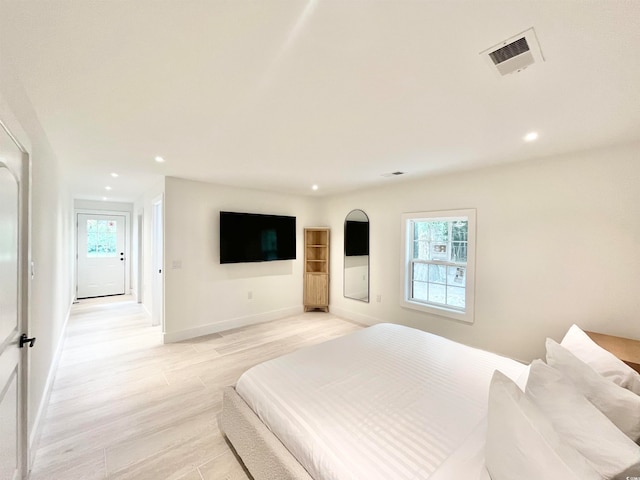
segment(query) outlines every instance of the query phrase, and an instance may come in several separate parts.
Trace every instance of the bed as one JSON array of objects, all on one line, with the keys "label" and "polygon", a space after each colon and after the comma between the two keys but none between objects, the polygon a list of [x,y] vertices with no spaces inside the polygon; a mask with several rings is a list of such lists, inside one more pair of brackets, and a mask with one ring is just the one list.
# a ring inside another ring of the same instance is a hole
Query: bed
[{"label": "bed", "polygon": [[[463,445],[468,452],[463,460],[474,455],[473,437],[482,437],[489,383],[493,373],[497,368],[515,381],[526,368],[522,363],[487,352],[468,347],[429,333],[394,324],[380,324],[331,341],[301,350],[253,367],[240,378],[235,388],[228,388],[225,393],[221,427],[255,478],[261,478],[261,470],[284,468],[275,478],[326,480],[352,478],[390,478],[403,479],[426,478],[441,468],[448,468],[444,461]],[[483,478],[481,458],[477,468],[477,478]],[[270,425],[265,431],[261,424]]]},{"label": "bed", "polygon": [[380,324],[369,328],[259,364],[244,373],[235,386],[225,388],[220,426],[255,479],[260,480],[416,479],[445,480],[455,478],[478,480],[490,479],[485,463],[485,444],[487,437],[487,400],[494,372],[498,371],[524,389],[529,367],[511,359],[460,344],[426,332],[394,324]]}]

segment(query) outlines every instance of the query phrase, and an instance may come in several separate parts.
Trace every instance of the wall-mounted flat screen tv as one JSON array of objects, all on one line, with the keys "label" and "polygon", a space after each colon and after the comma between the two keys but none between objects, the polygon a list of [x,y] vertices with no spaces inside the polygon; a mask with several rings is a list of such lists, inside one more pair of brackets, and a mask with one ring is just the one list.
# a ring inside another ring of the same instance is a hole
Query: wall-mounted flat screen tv
[{"label": "wall-mounted flat screen tv", "polygon": [[347,220],[345,230],[346,235],[349,240],[345,245],[345,256],[360,256],[369,255],[369,222],[351,221]]},{"label": "wall-mounted flat screen tv", "polygon": [[220,264],[288,260],[296,259],[296,218],[289,216],[270,215],[220,211]]}]

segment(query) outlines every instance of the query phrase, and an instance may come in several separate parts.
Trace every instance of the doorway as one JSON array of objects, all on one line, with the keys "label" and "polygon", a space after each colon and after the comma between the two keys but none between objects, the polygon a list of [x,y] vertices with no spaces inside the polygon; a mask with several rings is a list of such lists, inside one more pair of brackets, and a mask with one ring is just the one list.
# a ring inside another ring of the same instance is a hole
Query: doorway
[{"label": "doorway", "polygon": [[121,295],[125,294],[126,270],[126,215],[88,214],[77,213],[77,299],[114,295]]}]

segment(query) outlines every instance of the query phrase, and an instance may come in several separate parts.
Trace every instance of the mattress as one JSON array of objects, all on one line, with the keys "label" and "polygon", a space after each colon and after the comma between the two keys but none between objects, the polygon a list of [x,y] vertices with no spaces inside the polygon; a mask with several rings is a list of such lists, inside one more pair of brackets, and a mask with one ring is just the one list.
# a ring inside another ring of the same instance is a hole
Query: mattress
[{"label": "mattress", "polygon": [[483,425],[485,421],[490,380],[496,368],[515,381],[527,367],[516,361],[454,342],[422,331],[394,324],[380,324],[369,328],[259,364],[243,374],[235,386],[237,392],[315,480],[374,479],[424,479],[450,476],[437,472],[477,470],[477,479],[483,476]]}]

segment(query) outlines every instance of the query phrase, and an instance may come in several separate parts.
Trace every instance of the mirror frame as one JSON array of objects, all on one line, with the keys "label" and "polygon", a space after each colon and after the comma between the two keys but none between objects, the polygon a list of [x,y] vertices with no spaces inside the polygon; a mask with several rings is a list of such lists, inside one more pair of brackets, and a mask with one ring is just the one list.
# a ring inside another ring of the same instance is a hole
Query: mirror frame
[{"label": "mirror frame", "polygon": [[[343,231],[343,297],[345,298],[368,303],[370,302],[370,228],[370,220],[368,215],[361,209],[353,209],[345,216]],[[369,224],[369,232],[367,240],[367,251],[369,252],[367,256],[367,295],[366,299],[347,296],[346,291],[346,261],[347,257],[346,253],[347,245],[347,222],[352,214],[358,213],[366,218],[366,223]]]}]

